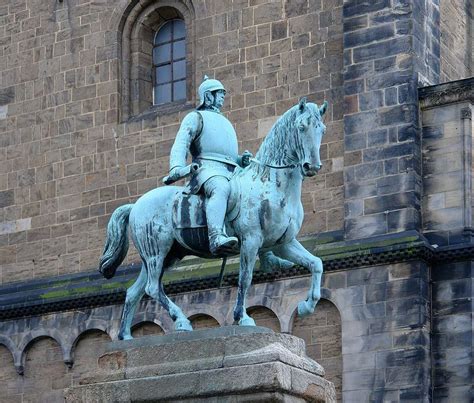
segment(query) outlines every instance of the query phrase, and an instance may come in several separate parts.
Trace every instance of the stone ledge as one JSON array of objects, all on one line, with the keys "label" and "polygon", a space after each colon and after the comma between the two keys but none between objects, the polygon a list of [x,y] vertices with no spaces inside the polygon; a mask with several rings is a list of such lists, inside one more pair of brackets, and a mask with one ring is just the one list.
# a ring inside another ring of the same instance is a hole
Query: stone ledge
[{"label": "stone ledge", "polygon": [[[134,264],[120,268],[113,280],[107,281],[97,272],[91,272],[14,284],[8,284],[0,289],[0,320],[40,315],[45,313],[96,307],[123,303],[126,289],[133,283],[138,274],[140,265]],[[421,236],[415,232],[398,234],[359,241],[327,243],[322,245],[311,239],[302,242],[308,250],[323,258],[325,271],[346,270],[373,265],[396,263],[413,260],[421,260],[426,262],[459,261],[474,258],[474,245],[470,243],[434,248]],[[182,267],[177,271],[165,276],[165,289],[170,296],[185,292],[210,289],[219,287],[219,279],[220,261],[212,261],[200,269],[187,270]],[[253,283],[264,283],[279,279],[310,275],[304,267],[295,266],[288,270],[263,271],[257,268],[254,273]],[[228,264],[222,287],[236,286],[238,281],[238,263]]]}]

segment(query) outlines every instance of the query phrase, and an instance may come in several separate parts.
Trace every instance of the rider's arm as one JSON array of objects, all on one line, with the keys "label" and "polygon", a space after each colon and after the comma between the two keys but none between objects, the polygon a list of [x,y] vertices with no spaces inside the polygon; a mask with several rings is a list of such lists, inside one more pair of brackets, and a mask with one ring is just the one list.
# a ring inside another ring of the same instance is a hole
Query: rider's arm
[{"label": "rider's arm", "polygon": [[186,166],[186,160],[192,141],[198,136],[202,129],[202,120],[201,115],[197,112],[191,112],[183,119],[170,153],[170,173],[174,168]]}]

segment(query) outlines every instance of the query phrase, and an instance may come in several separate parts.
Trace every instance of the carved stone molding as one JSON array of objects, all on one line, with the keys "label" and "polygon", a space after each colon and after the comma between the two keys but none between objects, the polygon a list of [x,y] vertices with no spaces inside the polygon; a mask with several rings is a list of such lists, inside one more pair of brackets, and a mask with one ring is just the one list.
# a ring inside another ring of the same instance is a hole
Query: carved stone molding
[{"label": "carved stone molding", "polygon": [[467,119],[471,120],[472,118],[472,110],[469,108],[463,108],[461,111],[461,119]]},{"label": "carved stone molding", "polygon": [[419,88],[418,92],[419,94],[420,107],[423,109],[453,103],[469,101],[474,103],[474,77],[470,78],[451,82],[427,87]]}]

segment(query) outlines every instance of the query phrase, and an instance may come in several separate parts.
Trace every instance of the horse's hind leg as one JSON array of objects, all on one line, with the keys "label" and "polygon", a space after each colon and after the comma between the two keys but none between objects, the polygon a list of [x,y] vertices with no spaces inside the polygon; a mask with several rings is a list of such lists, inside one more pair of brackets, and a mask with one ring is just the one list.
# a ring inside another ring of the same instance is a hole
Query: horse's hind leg
[{"label": "horse's hind leg", "polygon": [[148,280],[146,288],[147,294],[159,301],[162,306],[166,309],[172,319],[175,323],[175,330],[180,331],[189,331],[193,330],[190,322],[179,307],[168,298],[164,291],[164,288],[162,282],[162,278],[165,270],[164,265],[164,257],[161,255],[158,256],[147,259],[148,275]]},{"label": "horse's hind leg", "polygon": [[191,323],[183,313],[180,308],[169,299],[164,290],[163,284],[160,279],[160,284],[159,301],[167,310],[175,323],[175,330],[180,331],[192,331],[193,329]]},{"label": "horse's hind leg", "polygon": [[147,274],[146,269],[144,264],[142,264],[141,270],[139,275],[134,284],[129,288],[127,290],[125,303],[123,309],[121,322],[118,336],[119,340],[128,340],[133,338],[131,335],[131,326],[134,315],[138,304],[143,296],[145,292],[145,288],[147,281]]},{"label": "horse's hind leg", "polygon": [[162,279],[165,269],[179,258],[172,249],[174,239],[171,234],[171,228],[157,228],[156,224],[152,222],[147,225],[139,231],[135,244],[145,264],[147,271],[147,276],[145,288],[146,294],[158,301],[167,311],[175,323],[176,330],[193,330],[190,322],[179,307],[170,300],[164,293],[162,285]]},{"label": "horse's hind leg", "polygon": [[298,315],[305,316],[313,313],[316,305],[320,298],[321,279],[323,271],[323,267],[322,260],[308,252],[295,238],[292,241],[286,244],[280,246],[274,251],[280,256],[293,262],[309,269],[312,275],[311,282],[311,286],[308,292],[307,300],[298,303]]}]

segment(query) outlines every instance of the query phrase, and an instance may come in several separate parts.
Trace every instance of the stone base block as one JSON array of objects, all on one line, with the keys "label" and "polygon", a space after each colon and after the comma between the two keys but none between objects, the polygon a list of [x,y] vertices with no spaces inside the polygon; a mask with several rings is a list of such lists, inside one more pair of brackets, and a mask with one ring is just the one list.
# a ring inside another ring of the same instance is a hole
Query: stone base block
[{"label": "stone base block", "polygon": [[229,326],[224,328],[200,330],[161,336],[150,336],[128,341],[113,342],[108,345],[106,353],[99,358],[99,372],[81,380],[78,385],[67,390],[65,396],[67,402],[202,402],[336,402],[333,383],[324,379],[324,370],[320,365],[306,356],[304,341],[294,336],[274,333],[267,328]]}]

